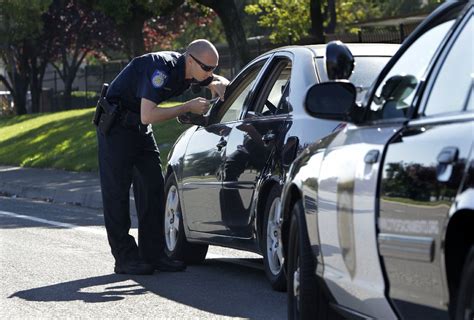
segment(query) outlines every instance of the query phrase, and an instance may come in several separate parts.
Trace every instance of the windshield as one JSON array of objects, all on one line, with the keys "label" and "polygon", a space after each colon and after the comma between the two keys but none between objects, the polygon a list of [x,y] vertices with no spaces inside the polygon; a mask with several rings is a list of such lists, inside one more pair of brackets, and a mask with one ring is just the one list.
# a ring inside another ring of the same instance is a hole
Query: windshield
[{"label": "windshield", "polygon": [[[373,82],[386,64],[389,61],[390,57],[376,57],[372,56],[370,57],[366,56],[364,57],[354,57],[355,61],[354,71],[349,80],[356,86],[357,90],[357,102],[360,102],[363,98]],[[329,81],[325,68],[324,63],[324,59],[325,58],[321,57],[316,58],[316,62],[320,71],[321,82]]]}]

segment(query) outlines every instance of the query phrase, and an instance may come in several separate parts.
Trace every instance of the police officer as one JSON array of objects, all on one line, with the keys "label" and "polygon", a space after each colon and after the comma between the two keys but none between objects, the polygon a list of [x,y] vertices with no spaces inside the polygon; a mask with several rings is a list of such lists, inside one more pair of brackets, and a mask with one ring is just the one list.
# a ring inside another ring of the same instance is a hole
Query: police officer
[{"label": "police officer", "polygon": [[[115,260],[115,273],[128,274],[152,274],[154,270],[165,271],[180,271],[185,269],[185,263],[169,259],[164,251],[164,181],[158,148],[151,129],[151,124],[167,120],[188,112],[202,115],[209,109],[209,101],[201,96],[174,107],[162,108],[159,104],[182,93],[194,84],[208,87],[213,94],[223,99],[228,80],[212,73],[218,64],[218,53],[213,44],[206,40],[200,39],[190,43],[185,53],[169,52],[150,53],[134,58],[111,83],[106,95],[105,103],[116,108],[117,117],[110,129],[105,132],[99,128],[97,132],[99,165],[105,225],[111,250]],[[138,217],[138,245],[129,233],[131,224],[129,208],[129,191],[132,181]]]}]

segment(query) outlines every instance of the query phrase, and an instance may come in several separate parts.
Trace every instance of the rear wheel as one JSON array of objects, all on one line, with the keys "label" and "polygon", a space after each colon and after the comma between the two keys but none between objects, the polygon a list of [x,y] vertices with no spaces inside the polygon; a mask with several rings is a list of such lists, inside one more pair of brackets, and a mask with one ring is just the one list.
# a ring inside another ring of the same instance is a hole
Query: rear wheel
[{"label": "rear wheel", "polygon": [[292,211],[288,246],[287,277],[288,311],[288,319],[340,319],[340,316],[330,309],[328,300],[318,283],[315,273],[315,262],[306,229],[306,224],[304,216],[304,211],[301,200],[295,204]]},{"label": "rear wheel", "polygon": [[280,205],[281,201],[281,190],[279,186],[274,186],[271,190],[268,197],[264,213],[264,222],[262,236],[263,242],[262,246],[264,258],[264,269],[273,289],[279,291],[284,291],[286,288],[286,277],[283,266],[283,255],[281,233],[281,225],[282,221]]},{"label": "rear wheel", "polygon": [[455,320],[470,320],[474,319],[474,246],[471,246],[467,257],[465,261],[464,266],[461,277],[460,286],[458,294],[456,301],[456,313]]},{"label": "rear wheel", "polygon": [[208,245],[189,243],[186,239],[184,231],[184,224],[183,215],[181,209],[179,195],[176,181],[173,175],[170,175],[167,180],[165,185],[166,203],[165,208],[164,223],[165,245],[165,251],[170,258],[183,261],[188,264],[195,264],[203,262],[207,253]]}]

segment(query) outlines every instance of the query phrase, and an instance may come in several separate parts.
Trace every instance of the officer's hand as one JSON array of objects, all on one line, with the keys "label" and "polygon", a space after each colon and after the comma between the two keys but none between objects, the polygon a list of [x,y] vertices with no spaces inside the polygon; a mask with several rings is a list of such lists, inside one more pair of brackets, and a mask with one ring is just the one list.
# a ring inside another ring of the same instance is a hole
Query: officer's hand
[{"label": "officer's hand", "polygon": [[226,89],[229,83],[229,79],[228,81],[225,77],[214,75],[214,79],[208,86],[208,87],[211,91],[213,95],[214,96],[218,96],[223,102]]},{"label": "officer's hand", "polygon": [[186,104],[187,108],[186,109],[187,112],[191,112],[197,114],[205,114],[209,109],[209,100],[207,100],[207,99],[200,97],[187,101]]}]

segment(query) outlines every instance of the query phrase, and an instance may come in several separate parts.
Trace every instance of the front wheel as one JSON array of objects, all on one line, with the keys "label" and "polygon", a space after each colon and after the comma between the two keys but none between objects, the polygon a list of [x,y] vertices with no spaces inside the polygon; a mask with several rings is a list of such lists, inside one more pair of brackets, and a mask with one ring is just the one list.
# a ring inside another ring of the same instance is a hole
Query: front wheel
[{"label": "front wheel", "polygon": [[164,219],[165,251],[170,258],[183,261],[188,264],[195,264],[202,263],[204,260],[208,250],[208,245],[189,243],[186,239],[184,231],[184,222],[180,202],[177,184],[173,175],[170,175],[167,180],[165,186],[166,201]]},{"label": "front wheel", "polygon": [[264,221],[262,239],[263,239],[262,248],[264,259],[264,267],[266,275],[270,282],[273,289],[279,291],[284,291],[286,288],[286,277],[283,266],[284,261],[283,257],[283,253],[281,233],[281,229],[282,221],[280,203],[281,205],[281,188],[278,186],[274,186],[270,191],[265,208],[264,215]]},{"label": "front wheel", "polygon": [[319,319],[328,320],[340,319],[342,318],[329,307],[329,301],[318,283],[315,272],[315,262],[306,228],[306,223],[304,215],[304,209],[301,200],[295,203],[292,212],[288,245],[287,278],[288,314],[288,319]]},{"label": "front wheel", "polygon": [[470,320],[474,319],[474,246],[471,246],[469,252],[465,261],[464,266],[461,277],[460,287],[456,301],[456,313],[455,320]]}]

